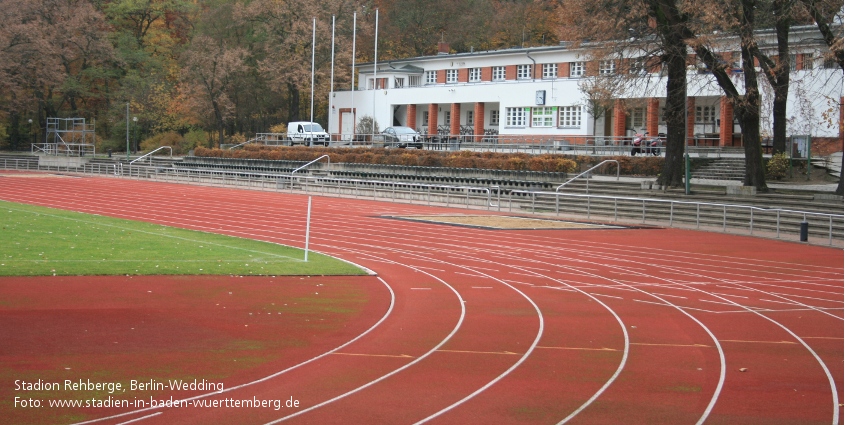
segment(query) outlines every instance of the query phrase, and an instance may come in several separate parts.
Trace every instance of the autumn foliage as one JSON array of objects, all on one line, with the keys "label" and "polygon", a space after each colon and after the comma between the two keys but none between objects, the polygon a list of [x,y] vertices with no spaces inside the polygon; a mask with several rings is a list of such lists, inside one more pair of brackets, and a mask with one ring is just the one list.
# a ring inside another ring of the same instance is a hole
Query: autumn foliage
[{"label": "autumn foliage", "polygon": [[[274,147],[262,145],[245,145],[243,149],[231,150],[196,148],[194,152],[195,156],[204,157],[296,161],[309,161],[328,154],[332,163],[356,163],[393,165],[503,170],[554,172],[570,173],[593,166],[605,158],[585,156],[568,156],[556,154],[531,155],[523,153],[508,153],[461,151],[408,150],[404,149],[365,148]],[[621,174],[657,175],[664,159],[657,157],[621,157],[612,157],[620,162]],[[616,172],[612,167],[608,172]]]}]

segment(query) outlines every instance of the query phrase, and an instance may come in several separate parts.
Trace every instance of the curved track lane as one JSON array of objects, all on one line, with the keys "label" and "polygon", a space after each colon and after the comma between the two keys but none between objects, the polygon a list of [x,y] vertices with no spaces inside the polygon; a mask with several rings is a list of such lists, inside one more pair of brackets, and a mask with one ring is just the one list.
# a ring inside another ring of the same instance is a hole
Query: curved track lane
[{"label": "curved track lane", "polygon": [[[297,369],[232,392],[267,398],[296,391],[304,407],[296,412],[243,412],[230,409],[170,409],[140,412],[102,423],[139,419],[137,423],[287,423],[711,423],[841,423],[843,278],[841,251],[759,239],[668,229],[561,231],[497,231],[386,219],[382,216],[456,214],[454,209],[322,197],[314,199],[311,228],[311,248],[374,269],[395,293],[394,311],[368,334]],[[297,246],[304,245],[305,196],[99,178],[26,179],[2,178],[1,199],[146,221]]]}]

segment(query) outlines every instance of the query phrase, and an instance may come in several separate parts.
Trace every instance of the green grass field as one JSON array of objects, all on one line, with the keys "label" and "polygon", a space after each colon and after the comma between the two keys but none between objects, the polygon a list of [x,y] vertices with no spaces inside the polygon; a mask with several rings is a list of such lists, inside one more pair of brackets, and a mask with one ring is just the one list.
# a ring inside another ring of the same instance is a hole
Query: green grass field
[{"label": "green grass field", "polygon": [[0,276],[88,275],[361,275],[365,272],[350,264],[313,252],[309,253],[308,262],[304,262],[304,250],[270,243],[176,228],[141,222],[0,201]]}]

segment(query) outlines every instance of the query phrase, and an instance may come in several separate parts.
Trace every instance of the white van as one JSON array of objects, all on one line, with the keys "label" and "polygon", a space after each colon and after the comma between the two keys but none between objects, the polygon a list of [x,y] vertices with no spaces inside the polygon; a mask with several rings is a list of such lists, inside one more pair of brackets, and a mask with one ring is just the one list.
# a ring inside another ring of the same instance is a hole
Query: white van
[{"label": "white van", "polygon": [[298,122],[290,122],[287,126],[287,139],[291,145],[298,144],[304,144],[308,146],[312,146],[316,144],[320,144],[325,146],[329,146],[329,136],[318,123],[300,121]]}]

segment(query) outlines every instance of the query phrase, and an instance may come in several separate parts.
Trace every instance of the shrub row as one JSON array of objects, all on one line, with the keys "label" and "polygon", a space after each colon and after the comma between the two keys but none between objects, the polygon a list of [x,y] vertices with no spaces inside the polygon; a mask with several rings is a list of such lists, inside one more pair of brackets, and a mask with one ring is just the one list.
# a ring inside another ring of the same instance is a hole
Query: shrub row
[{"label": "shrub row", "polygon": [[[309,161],[328,154],[332,163],[355,163],[480,169],[558,172],[572,173],[577,170],[588,168],[607,158],[584,156],[569,156],[557,154],[532,155],[523,153],[509,153],[458,151],[442,151],[374,148],[353,148],[283,147],[260,145],[246,145],[242,149],[232,150],[211,149],[199,147],[195,149],[194,155],[200,157],[301,161]],[[630,175],[658,175],[664,160],[659,157],[633,157],[619,156],[610,158],[619,161],[621,174]],[[603,172],[615,173],[615,167],[604,167]]]}]

